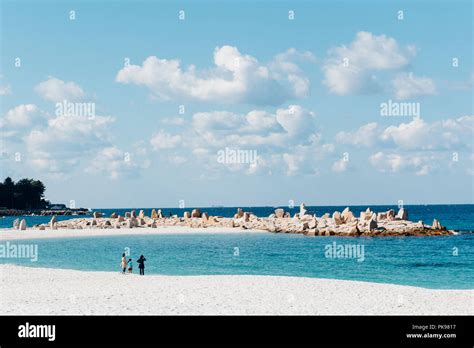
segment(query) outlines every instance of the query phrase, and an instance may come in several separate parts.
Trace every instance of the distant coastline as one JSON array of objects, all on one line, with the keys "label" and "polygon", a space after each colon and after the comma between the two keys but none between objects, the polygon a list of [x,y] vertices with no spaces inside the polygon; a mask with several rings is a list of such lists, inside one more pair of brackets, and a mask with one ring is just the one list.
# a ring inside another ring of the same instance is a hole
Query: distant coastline
[{"label": "distant coastline", "polygon": [[85,215],[91,213],[90,209],[82,208],[67,208],[65,209],[59,209],[61,210],[53,209],[0,209],[0,216],[55,216],[53,215],[64,216]]}]

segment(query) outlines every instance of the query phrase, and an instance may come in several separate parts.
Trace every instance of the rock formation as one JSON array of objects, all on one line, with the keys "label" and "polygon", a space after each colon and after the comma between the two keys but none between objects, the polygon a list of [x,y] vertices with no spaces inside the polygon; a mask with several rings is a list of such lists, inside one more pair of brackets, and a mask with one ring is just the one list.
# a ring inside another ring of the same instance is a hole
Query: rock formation
[{"label": "rock formation", "polygon": [[201,209],[193,209],[191,213],[191,217],[196,218],[200,218],[202,214],[200,210]]},{"label": "rock formation", "polygon": [[50,221],[49,224],[50,228],[53,229],[54,229],[55,223],[56,225],[57,220],[56,216],[53,216]]},{"label": "rock formation", "polygon": [[336,225],[340,225],[344,223],[340,212],[336,211],[337,212],[334,212],[332,217],[334,221],[334,222]]},{"label": "rock formation", "polygon": [[[163,217],[160,210],[153,210],[150,218],[141,214],[137,217],[133,217],[137,213],[129,212],[126,218],[113,214],[108,218],[104,217],[76,218],[59,222],[54,215],[49,223],[37,225],[33,227],[41,230],[48,229],[61,229],[65,228],[74,229],[127,228],[154,228],[162,226],[185,226],[197,228],[214,227],[225,227],[238,228],[244,230],[264,230],[275,233],[299,233],[310,236],[402,236],[417,235],[421,236],[440,235],[448,235],[454,233],[441,225],[436,218],[431,226],[424,225],[422,221],[414,222],[402,219],[408,217],[407,209],[401,210],[396,216],[393,210],[376,213],[369,209],[362,212],[360,221],[347,207],[342,213],[335,211],[331,217],[326,213],[320,218],[316,218],[314,214],[309,214],[304,205],[292,220],[282,208],[275,209],[275,213],[267,217],[259,217],[250,212],[245,212],[240,208],[233,217],[221,217],[211,216],[206,212],[201,213],[200,209],[195,209],[191,212],[185,211],[182,219],[175,215],[171,217]],[[24,223],[19,221],[14,226],[20,227]]]}]

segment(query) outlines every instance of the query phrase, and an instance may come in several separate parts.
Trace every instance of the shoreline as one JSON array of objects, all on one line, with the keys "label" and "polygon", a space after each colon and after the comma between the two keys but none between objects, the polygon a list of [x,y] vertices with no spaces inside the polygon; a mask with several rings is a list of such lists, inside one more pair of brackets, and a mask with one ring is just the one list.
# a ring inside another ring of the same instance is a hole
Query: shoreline
[{"label": "shoreline", "polygon": [[160,235],[177,234],[181,235],[208,234],[237,234],[266,233],[266,231],[255,229],[241,229],[225,227],[206,227],[200,228],[184,226],[161,226],[154,228],[149,227],[139,228],[103,229],[67,229],[47,230],[29,229],[22,231],[5,228],[0,230],[0,241],[58,238],[93,237],[116,236],[151,235]]},{"label": "shoreline", "polygon": [[474,290],[457,290],[429,289],[410,286],[355,281],[297,277],[240,275],[185,276],[147,275],[141,277],[136,274],[124,276],[118,272],[86,271],[29,267],[5,264],[0,266],[0,289],[2,293],[0,300],[0,310],[3,315],[202,315],[473,315]]}]

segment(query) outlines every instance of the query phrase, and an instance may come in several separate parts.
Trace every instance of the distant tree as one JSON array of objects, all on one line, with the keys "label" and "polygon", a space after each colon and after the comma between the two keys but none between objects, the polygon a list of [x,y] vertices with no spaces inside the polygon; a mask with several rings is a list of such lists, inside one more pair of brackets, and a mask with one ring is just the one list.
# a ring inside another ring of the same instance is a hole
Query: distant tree
[{"label": "distant tree", "polygon": [[32,179],[21,179],[16,183],[8,176],[3,183],[0,183],[0,206],[2,207],[20,209],[40,209],[45,207],[48,203],[44,198],[45,186],[41,181]]},{"label": "distant tree", "polygon": [[7,177],[1,185],[0,183],[0,206],[9,208],[13,206],[14,204],[13,200],[14,188],[15,185],[13,181],[10,177]]}]

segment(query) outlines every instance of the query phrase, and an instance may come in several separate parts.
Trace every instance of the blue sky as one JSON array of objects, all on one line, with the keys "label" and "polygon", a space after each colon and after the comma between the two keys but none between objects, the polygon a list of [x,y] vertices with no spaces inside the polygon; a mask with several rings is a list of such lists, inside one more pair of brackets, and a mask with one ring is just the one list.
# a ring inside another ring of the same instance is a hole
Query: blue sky
[{"label": "blue sky", "polygon": [[[291,1],[170,2],[80,1],[1,1],[1,9],[1,168],[2,176],[38,178],[46,182],[48,198],[58,203],[73,200],[82,207],[178,206],[180,199],[188,206],[231,205],[285,205],[290,200],[312,204],[395,204],[401,199],[407,204],[430,203],[473,203],[472,1],[359,1]],[[418,103],[420,115],[382,117],[379,106],[390,100],[395,103]],[[257,152],[256,163],[219,163],[217,153],[226,149]],[[73,104],[90,103],[96,108],[94,116],[57,114],[57,103],[65,100]],[[75,11],[75,20],[70,20],[70,11]],[[294,11],[294,19],[289,21],[289,11]],[[21,58],[21,66],[14,65],[17,58]],[[185,19],[178,18],[182,9]]]}]

